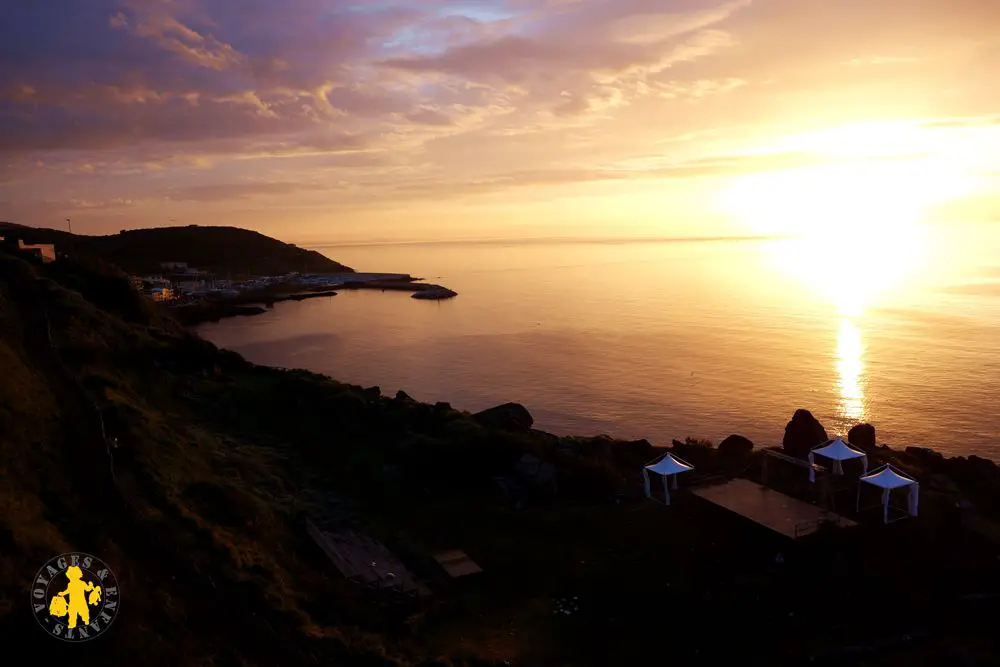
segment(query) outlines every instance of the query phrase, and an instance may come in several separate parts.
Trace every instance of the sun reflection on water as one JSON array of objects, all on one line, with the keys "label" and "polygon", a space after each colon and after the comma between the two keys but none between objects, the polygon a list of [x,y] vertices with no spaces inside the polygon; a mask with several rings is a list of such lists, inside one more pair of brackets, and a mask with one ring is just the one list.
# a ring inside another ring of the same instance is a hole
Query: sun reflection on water
[{"label": "sun reflection on water", "polygon": [[940,270],[941,254],[932,239],[937,235],[930,223],[932,207],[966,193],[972,182],[967,173],[947,160],[921,159],[835,161],[822,166],[746,175],[735,178],[719,199],[723,207],[756,232],[784,236],[767,244],[770,263],[807,291],[787,288],[792,310],[828,314],[830,324],[838,326],[831,387],[837,395],[835,410],[844,422],[870,419],[865,393],[867,383],[863,329],[871,317],[868,312],[912,297],[917,286]]},{"label": "sun reflection on water", "polygon": [[841,318],[837,339],[837,363],[839,398],[838,413],[841,418],[853,421],[862,421],[865,417],[865,406],[863,380],[865,367],[864,358],[864,345],[860,329],[849,318]]}]

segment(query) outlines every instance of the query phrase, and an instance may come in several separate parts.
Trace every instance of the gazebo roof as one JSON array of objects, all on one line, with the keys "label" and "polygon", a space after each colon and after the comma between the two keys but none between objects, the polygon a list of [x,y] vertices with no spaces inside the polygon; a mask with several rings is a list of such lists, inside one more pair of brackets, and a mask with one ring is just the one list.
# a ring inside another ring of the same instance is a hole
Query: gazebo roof
[{"label": "gazebo roof", "polygon": [[695,468],[668,452],[660,460],[653,464],[646,466],[646,470],[662,475],[669,475],[692,470]]},{"label": "gazebo roof", "polygon": [[835,460],[847,460],[867,456],[864,452],[853,448],[838,438],[822,444],[811,450],[812,454],[817,454]]},{"label": "gazebo roof", "polygon": [[860,478],[860,481],[866,482],[878,487],[885,489],[893,489],[911,485],[918,485],[917,481],[903,474],[895,469],[889,464],[886,464],[871,473]]}]

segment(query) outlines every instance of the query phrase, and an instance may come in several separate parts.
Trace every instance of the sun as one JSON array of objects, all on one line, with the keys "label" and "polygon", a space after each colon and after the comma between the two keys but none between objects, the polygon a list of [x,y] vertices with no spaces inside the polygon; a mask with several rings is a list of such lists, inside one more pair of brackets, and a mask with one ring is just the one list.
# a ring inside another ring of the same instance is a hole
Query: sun
[{"label": "sun", "polygon": [[967,192],[967,184],[961,172],[934,160],[871,159],[843,161],[792,170],[738,176],[722,193],[724,208],[756,233],[786,237],[769,245],[775,264],[816,289],[842,315],[857,316],[876,296],[900,284],[926,257],[925,214],[934,206]]},{"label": "sun", "polygon": [[746,175],[736,178],[723,193],[723,203],[727,209],[759,233],[800,236],[839,236],[898,230],[919,222],[930,207],[966,193],[967,185],[964,175],[931,160],[882,160],[840,162],[791,170]]}]

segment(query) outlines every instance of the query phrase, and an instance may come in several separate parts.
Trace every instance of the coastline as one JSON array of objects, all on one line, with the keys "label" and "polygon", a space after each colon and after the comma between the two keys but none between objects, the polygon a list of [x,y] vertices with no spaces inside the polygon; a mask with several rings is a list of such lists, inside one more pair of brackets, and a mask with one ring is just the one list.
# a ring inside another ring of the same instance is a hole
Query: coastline
[{"label": "coastline", "polygon": [[[360,274],[361,278],[350,277],[325,280],[310,289],[286,284],[282,284],[265,289],[244,293],[236,297],[209,298],[179,305],[167,306],[171,313],[182,325],[190,327],[233,317],[251,317],[266,313],[277,303],[289,301],[302,301],[310,299],[336,296],[339,290],[370,290],[411,292],[414,299],[441,300],[456,297],[457,293],[440,285],[421,282],[422,279],[403,274],[388,274],[393,277],[380,277],[385,274]],[[379,277],[365,279],[365,275],[374,275]]]}]

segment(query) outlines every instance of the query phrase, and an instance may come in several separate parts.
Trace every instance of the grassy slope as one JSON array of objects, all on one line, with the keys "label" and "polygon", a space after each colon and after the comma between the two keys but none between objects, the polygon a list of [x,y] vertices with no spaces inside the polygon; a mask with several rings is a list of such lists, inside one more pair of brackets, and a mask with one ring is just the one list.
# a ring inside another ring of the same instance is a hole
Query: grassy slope
[{"label": "grassy slope", "polygon": [[[6,463],[0,493],[0,635],[19,636],[36,658],[72,664],[124,664],[140,654],[147,665],[222,665],[419,664],[438,654],[460,661],[534,658],[548,664],[627,664],[658,655],[661,637],[680,661],[755,652],[800,662],[816,651],[933,624],[940,637],[920,647],[922,663],[897,651],[878,664],[947,664],[954,643],[974,651],[990,633],[975,624],[979,616],[952,600],[956,594],[992,589],[996,558],[935,519],[935,494],[930,487],[922,498],[927,518],[868,535],[867,541],[823,542],[776,568],[772,557],[786,545],[727,515],[695,503],[668,510],[649,504],[616,505],[607,501],[649,455],[648,449],[599,438],[577,439],[485,431],[467,415],[445,407],[384,399],[315,374],[258,368],[183,331],[129,291],[122,279],[63,264],[43,268],[0,253],[0,453]],[[434,576],[426,554],[441,548],[463,547],[486,569],[484,576],[463,582],[434,581],[435,597],[425,603],[402,606],[365,593],[340,579],[302,530],[306,512],[349,514],[407,558],[414,570]],[[113,564],[123,587],[123,610],[110,635],[86,646],[65,646],[44,636],[28,613],[28,577],[51,555],[69,550],[91,551]],[[559,504],[514,511],[491,497],[491,481],[527,450],[558,464],[561,488]],[[866,592],[881,587],[907,596],[892,614],[865,602]],[[684,454],[703,471],[726,466],[713,451],[695,446]],[[570,618],[552,614],[554,597],[579,596],[581,611]],[[102,431],[119,438],[122,447],[109,453]]]},{"label": "grassy slope", "polygon": [[294,271],[299,272],[330,273],[353,271],[317,252],[300,248],[249,230],[230,227],[196,226],[154,228],[124,231],[119,234],[104,236],[73,235],[57,230],[24,227],[0,222],[0,236],[7,227],[30,242],[54,243],[62,247],[72,246],[75,251],[89,253],[133,273],[160,272],[159,263],[167,261],[186,262],[191,266],[225,275],[230,274],[276,275]]},{"label": "grassy slope", "polygon": [[[331,658],[350,656],[351,664],[403,664],[431,649],[405,635],[399,609],[369,600],[337,576],[303,531],[303,514],[350,510],[354,515],[393,518],[389,508],[406,506],[407,496],[438,485],[454,491],[454,478],[481,488],[494,468],[509,464],[532,445],[517,436],[488,434],[466,415],[449,409],[378,399],[319,375],[258,368],[183,331],[130,291],[122,279],[67,265],[37,266],[0,252],[0,352],[8,370],[1,379],[4,482],[0,490],[0,538],[12,550],[2,569],[3,629],[29,637],[37,654],[66,659],[71,649],[40,635],[22,602],[30,575],[49,555],[73,549],[98,553],[116,567],[130,609],[116,625],[114,642],[88,649],[97,658],[115,660],[140,652],[155,664],[324,664]],[[402,486],[381,473],[390,459],[420,475],[418,487]],[[108,452],[103,432],[120,439],[120,450]]]},{"label": "grassy slope", "polygon": [[[240,360],[221,353],[156,315],[125,289],[102,304],[132,321],[113,316],[78,293],[64,289],[23,262],[3,254],[0,311],[4,316],[0,352],[6,360],[2,389],[5,477],[0,493],[4,540],[13,546],[12,557],[3,561],[4,603],[15,612],[4,619],[9,631],[35,621],[21,615],[26,573],[46,555],[73,549],[97,552],[116,565],[131,607],[113,643],[93,650],[112,660],[141,653],[157,664],[199,664],[209,656],[244,651],[256,657],[249,664],[280,664],[282,659],[309,665],[309,619],[297,611],[297,592],[323,574],[321,560],[303,568],[295,554],[303,540],[292,530],[300,468],[285,465],[279,452],[222,437],[192,425],[177,394],[191,377],[207,383],[225,368],[248,369]],[[367,651],[344,648],[364,640],[364,633],[347,627],[322,644],[326,653]],[[101,422],[123,444],[111,460],[101,433]],[[44,655],[63,647],[41,636],[36,649]],[[105,296],[107,292],[89,276],[88,286]],[[231,647],[234,636],[247,635],[239,650]],[[36,628],[24,627],[25,636],[35,639]]]}]

